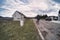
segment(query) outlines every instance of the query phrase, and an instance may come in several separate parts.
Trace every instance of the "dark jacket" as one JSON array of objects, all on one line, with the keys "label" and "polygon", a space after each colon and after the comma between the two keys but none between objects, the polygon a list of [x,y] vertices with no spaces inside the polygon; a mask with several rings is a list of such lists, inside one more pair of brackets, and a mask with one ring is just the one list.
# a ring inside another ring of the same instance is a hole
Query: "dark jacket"
[{"label": "dark jacket", "polygon": [[40,20],[41,16],[40,18],[40,15],[37,15],[36,18],[38,20]]}]

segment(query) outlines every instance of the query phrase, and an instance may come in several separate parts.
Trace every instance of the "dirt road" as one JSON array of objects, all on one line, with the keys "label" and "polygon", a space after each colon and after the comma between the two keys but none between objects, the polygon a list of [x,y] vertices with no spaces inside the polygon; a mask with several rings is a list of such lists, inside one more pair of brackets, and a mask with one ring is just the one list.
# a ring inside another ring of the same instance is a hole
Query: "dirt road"
[{"label": "dirt road", "polygon": [[36,27],[37,28],[40,35],[42,39],[43,40],[60,40],[59,38],[60,36],[60,24],[57,24],[49,21],[41,20],[40,19],[39,24],[36,23],[36,19],[33,19],[34,22]]}]

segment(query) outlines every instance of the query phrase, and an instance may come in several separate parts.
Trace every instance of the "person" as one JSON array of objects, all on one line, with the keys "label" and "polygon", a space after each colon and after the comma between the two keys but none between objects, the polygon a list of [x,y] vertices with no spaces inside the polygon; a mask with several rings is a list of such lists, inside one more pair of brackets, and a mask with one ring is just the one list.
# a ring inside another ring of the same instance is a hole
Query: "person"
[{"label": "person", "polygon": [[39,24],[40,19],[40,15],[37,15],[36,18],[37,19],[36,23]]}]

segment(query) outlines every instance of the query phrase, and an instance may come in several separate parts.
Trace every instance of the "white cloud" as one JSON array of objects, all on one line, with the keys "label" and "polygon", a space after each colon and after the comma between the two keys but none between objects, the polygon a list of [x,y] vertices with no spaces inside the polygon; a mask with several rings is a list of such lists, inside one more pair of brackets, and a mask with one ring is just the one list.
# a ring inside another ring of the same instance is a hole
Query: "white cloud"
[{"label": "white cloud", "polygon": [[22,13],[27,17],[36,17],[37,15],[37,13],[31,12],[30,11]]},{"label": "white cloud", "polygon": [[12,17],[12,13],[13,15],[14,11],[9,11],[5,10],[7,11],[3,11],[1,16],[6,17]]},{"label": "white cloud", "polygon": [[46,0],[33,0],[31,4],[30,4],[32,8],[38,8],[42,10],[47,10],[49,6],[48,5],[46,2]]},{"label": "white cloud", "polygon": [[49,16],[58,16],[58,12],[52,12],[50,13],[46,14]]},{"label": "white cloud", "polygon": [[[28,16],[27,13],[30,13],[32,16],[34,13],[37,14],[38,14],[38,10],[46,11],[47,10],[54,9],[55,10],[59,10],[60,8],[60,4],[58,4],[54,2],[51,0],[27,0],[30,2],[28,4],[24,4],[22,1],[18,0],[7,0],[6,4],[0,8],[4,8],[10,10],[8,11],[2,12],[6,14],[3,14],[3,16],[10,16],[11,17],[13,13],[17,10],[23,13]],[[59,11],[54,12],[53,10],[53,12],[49,12],[48,15],[57,15],[57,12]],[[33,11],[34,12],[30,11],[33,10],[37,11],[36,12],[36,13]],[[43,15],[44,13],[40,11],[40,15],[42,13]],[[53,6],[53,4],[54,4],[54,5]],[[36,10],[36,9],[37,9],[37,10]]]}]

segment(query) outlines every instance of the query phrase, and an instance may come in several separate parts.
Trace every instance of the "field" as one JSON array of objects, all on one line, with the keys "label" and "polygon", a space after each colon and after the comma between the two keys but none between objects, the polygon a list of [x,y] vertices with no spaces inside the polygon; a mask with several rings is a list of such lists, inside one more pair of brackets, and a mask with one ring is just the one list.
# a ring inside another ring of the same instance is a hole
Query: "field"
[{"label": "field", "polygon": [[22,27],[20,26],[19,21],[12,21],[8,20],[10,21],[6,20],[0,20],[0,40],[40,40],[40,38],[35,27],[34,23],[32,22],[33,21],[28,19],[25,21],[25,25]]}]

